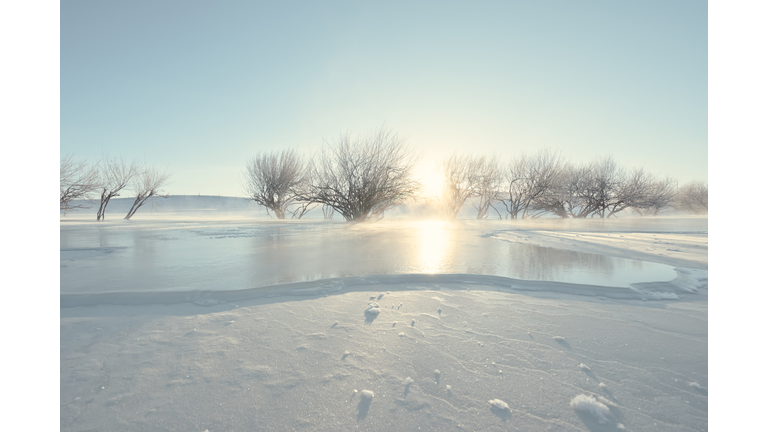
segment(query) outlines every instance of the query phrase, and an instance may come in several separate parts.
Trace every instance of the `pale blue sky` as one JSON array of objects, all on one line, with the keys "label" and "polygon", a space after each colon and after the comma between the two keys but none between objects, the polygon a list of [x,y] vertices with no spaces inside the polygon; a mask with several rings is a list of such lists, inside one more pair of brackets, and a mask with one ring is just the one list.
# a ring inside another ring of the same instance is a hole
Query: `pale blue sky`
[{"label": "pale blue sky", "polygon": [[365,132],[384,124],[403,134],[423,155],[423,173],[454,150],[510,156],[547,147],[560,150],[577,163],[611,154],[626,168],[641,166],[656,174],[676,176],[681,182],[707,179],[707,1],[677,1],[627,2],[607,1],[397,2],[305,2],[79,1],[61,2],[61,152],[94,161],[104,153],[166,166],[174,174],[170,194],[243,195],[238,182],[247,160],[258,152],[297,146],[309,153],[342,131]]}]

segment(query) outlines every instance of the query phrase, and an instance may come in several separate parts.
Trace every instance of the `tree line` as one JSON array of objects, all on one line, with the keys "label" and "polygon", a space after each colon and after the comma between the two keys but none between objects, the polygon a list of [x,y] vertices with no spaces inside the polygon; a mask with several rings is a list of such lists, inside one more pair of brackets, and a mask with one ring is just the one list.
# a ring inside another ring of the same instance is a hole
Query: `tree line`
[{"label": "tree line", "polygon": [[496,156],[478,156],[456,153],[441,161],[438,168],[444,188],[438,197],[426,197],[422,195],[423,186],[414,178],[414,168],[417,160],[413,151],[405,146],[403,137],[383,127],[368,135],[341,134],[336,140],[323,142],[322,149],[308,160],[301,157],[295,149],[259,154],[247,164],[243,187],[249,198],[273,213],[278,218],[299,218],[315,207],[322,206],[324,218],[329,218],[337,212],[348,221],[378,220],[390,209],[405,204],[407,200],[425,201],[437,207],[440,216],[454,220],[462,208],[469,203],[476,209],[478,218],[521,219],[541,217],[548,214],[564,218],[611,218],[628,211],[641,215],[656,215],[662,210],[670,208],[693,214],[706,214],[708,191],[706,183],[694,181],[680,187],[672,177],[659,178],[640,168],[627,170],[620,166],[609,156],[579,165],[568,162],[559,151],[544,150],[531,154],[524,154],[504,163]]},{"label": "tree line", "polygon": [[[657,177],[640,168],[628,170],[618,165],[612,157],[602,157],[585,164],[572,164],[559,151],[543,150],[502,161],[500,157],[454,153],[436,166],[444,186],[438,196],[427,197],[414,172],[418,159],[413,149],[405,145],[404,137],[385,127],[368,134],[356,135],[347,132],[330,141],[324,140],[319,151],[306,159],[295,149],[259,153],[246,164],[241,186],[249,198],[280,219],[290,218],[299,219],[315,208],[322,207],[323,217],[329,220],[336,212],[346,220],[356,222],[382,219],[387,211],[410,202],[421,202],[433,206],[442,218],[455,219],[464,206],[471,205],[475,209],[477,218],[528,219],[551,215],[563,218],[610,218],[626,212],[642,215],[655,215],[667,208],[694,214],[708,214],[708,185],[696,180],[681,186],[672,177]],[[162,189],[170,181],[170,174],[153,167],[117,158],[105,158],[94,166],[75,161],[71,155],[61,159],[60,208],[65,214],[82,207],[82,200],[100,199],[96,220],[104,220],[109,200],[130,189],[135,200],[125,219],[129,219],[150,199],[167,196]]]},{"label": "tree line", "polygon": [[124,219],[130,219],[145,203],[158,197],[167,198],[167,194],[162,190],[170,181],[172,175],[155,167],[134,161],[128,162],[119,157],[110,158],[105,157],[93,166],[84,161],[78,161],[70,154],[60,159],[60,209],[65,215],[78,209],[87,208],[83,201],[89,202],[98,200],[99,204],[96,217],[97,221],[105,220],[107,207],[111,199],[119,196],[127,190],[131,191],[135,199]]}]

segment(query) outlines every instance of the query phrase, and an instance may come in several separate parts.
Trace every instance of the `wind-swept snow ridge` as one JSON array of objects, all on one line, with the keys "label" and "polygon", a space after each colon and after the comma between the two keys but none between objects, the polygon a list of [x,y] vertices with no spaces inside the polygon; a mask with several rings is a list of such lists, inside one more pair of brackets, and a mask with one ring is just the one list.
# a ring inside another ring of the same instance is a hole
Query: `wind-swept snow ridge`
[{"label": "wind-swept snow ridge", "polygon": [[94,294],[61,294],[60,307],[72,307],[99,304],[172,304],[189,302],[204,306],[264,297],[293,296],[316,296],[363,290],[372,285],[384,284],[393,285],[393,290],[427,290],[436,289],[435,285],[439,284],[439,289],[466,289],[466,284],[472,285],[474,289],[485,289],[495,291],[524,292],[553,292],[575,295],[616,299],[655,300],[677,300],[680,294],[689,294],[707,286],[706,270],[676,269],[680,276],[673,281],[644,284],[632,288],[571,284],[559,282],[522,280],[498,276],[470,274],[419,274],[377,275],[328,279],[311,282],[302,282],[255,288],[223,291],[159,292],[110,292]]}]

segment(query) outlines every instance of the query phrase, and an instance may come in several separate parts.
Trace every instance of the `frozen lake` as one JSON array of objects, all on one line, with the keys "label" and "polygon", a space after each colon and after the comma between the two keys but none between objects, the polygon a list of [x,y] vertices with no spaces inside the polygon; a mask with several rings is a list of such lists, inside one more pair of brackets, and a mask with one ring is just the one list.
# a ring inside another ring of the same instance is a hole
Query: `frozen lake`
[{"label": "frozen lake", "polygon": [[644,261],[542,247],[499,240],[493,236],[501,231],[542,228],[575,231],[621,231],[656,230],[674,232],[682,229],[706,231],[706,218],[699,226],[683,225],[673,220],[626,221],[536,221],[525,224],[502,221],[464,221],[453,223],[438,221],[381,221],[376,223],[352,225],[336,221],[300,221],[238,220],[220,221],[161,219],[151,220],[92,222],[72,220],[62,221],[60,232],[60,281],[62,294],[85,294],[119,292],[163,292],[214,291],[248,289],[287,283],[351,276],[402,274],[485,274],[526,280],[549,281],[625,288],[634,283],[672,280],[677,276],[673,267]]}]

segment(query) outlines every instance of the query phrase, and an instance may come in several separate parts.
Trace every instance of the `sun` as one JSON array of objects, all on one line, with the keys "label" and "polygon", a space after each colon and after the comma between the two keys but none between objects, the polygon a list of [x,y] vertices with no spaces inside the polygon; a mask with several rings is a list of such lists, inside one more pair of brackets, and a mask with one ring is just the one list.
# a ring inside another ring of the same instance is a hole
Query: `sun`
[{"label": "sun", "polygon": [[423,194],[427,197],[433,197],[438,196],[442,193],[443,187],[443,180],[438,172],[434,167],[428,166],[422,166],[416,171],[416,176],[423,185]]}]

